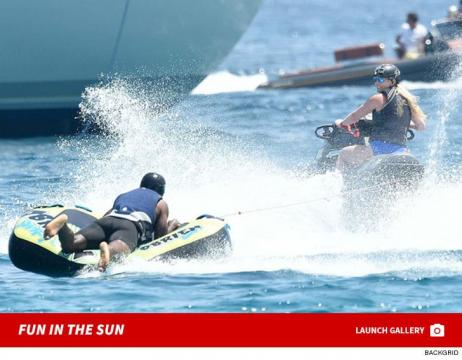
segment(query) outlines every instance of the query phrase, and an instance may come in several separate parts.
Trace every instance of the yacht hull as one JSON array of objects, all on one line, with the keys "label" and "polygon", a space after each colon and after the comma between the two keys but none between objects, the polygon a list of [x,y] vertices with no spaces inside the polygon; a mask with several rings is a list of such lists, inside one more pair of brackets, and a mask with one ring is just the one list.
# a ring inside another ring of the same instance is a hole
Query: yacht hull
[{"label": "yacht hull", "polygon": [[[42,135],[50,133],[66,133],[79,127],[75,118],[82,93],[86,87],[96,83],[104,76],[131,77],[150,80],[150,84],[161,84],[169,95],[168,105],[173,104],[187,94],[208,74],[220,64],[248,27],[259,7],[261,0],[96,0],[17,0],[0,2],[0,43],[2,47],[0,54],[0,136]],[[27,122],[19,124],[18,119],[26,119],[31,123],[40,122],[41,131],[35,132]],[[65,126],[59,126],[52,119],[67,118]],[[52,124],[51,129],[47,125],[48,121]]]}]

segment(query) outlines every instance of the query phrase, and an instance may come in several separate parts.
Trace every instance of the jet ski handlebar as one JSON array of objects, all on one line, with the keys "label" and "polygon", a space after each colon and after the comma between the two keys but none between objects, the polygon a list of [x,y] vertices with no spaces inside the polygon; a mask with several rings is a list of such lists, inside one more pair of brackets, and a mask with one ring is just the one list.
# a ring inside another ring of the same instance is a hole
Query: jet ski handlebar
[{"label": "jet ski handlebar", "polygon": [[336,125],[323,125],[321,126],[320,126],[315,129],[315,133],[316,137],[317,137],[324,140],[330,140],[332,137],[336,129]]},{"label": "jet ski handlebar", "polygon": [[[315,133],[316,137],[325,140],[331,140],[335,136],[338,131],[342,131],[345,132],[345,130],[338,128],[334,123],[329,125],[324,125],[320,126],[315,129]],[[361,136],[368,136],[371,128],[370,124],[365,120],[361,120],[356,124],[356,128],[360,130]],[[410,129],[408,129],[406,138],[408,142],[409,141],[413,140],[415,136],[414,132]]]}]

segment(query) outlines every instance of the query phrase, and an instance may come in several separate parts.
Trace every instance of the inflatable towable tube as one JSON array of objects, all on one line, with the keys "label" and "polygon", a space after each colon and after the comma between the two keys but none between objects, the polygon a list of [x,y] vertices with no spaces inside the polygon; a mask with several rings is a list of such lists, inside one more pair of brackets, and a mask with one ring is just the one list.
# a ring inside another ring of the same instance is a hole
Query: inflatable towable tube
[{"label": "inflatable towable tube", "polygon": [[[65,213],[69,217],[68,225],[75,232],[89,225],[102,215],[85,208],[77,206],[67,208],[60,205],[54,205],[35,208],[25,214],[17,221],[9,240],[9,256],[14,265],[20,269],[50,276],[72,276],[85,268],[96,267],[99,260],[99,250],[86,250],[75,253],[63,253],[57,235],[47,241],[43,237],[43,232],[46,224],[61,213]],[[127,261],[134,260],[141,260],[148,261],[156,259],[187,258],[208,257],[214,258],[225,256],[231,251],[231,241],[229,227],[224,220],[208,215],[203,215],[172,232],[160,238],[141,244],[127,257]]]}]

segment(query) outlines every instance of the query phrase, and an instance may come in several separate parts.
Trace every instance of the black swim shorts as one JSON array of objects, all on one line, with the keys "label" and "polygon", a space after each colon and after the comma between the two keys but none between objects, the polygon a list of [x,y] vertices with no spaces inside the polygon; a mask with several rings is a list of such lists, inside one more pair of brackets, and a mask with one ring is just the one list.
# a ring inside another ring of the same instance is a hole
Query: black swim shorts
[{"label": "black swim shorts", "polygon": [[134,222],[126,219],[108,216],[102,217],[104,218],[99,219],[87,227],[76,233],[85,237],[87,241],[87,245],[89,249],[98,249],[101,242],[105,241],[109,243],[116,240],[120,240],[126,243],[129,247],[131,252],[134,251],[138,243],[139,233]]}]

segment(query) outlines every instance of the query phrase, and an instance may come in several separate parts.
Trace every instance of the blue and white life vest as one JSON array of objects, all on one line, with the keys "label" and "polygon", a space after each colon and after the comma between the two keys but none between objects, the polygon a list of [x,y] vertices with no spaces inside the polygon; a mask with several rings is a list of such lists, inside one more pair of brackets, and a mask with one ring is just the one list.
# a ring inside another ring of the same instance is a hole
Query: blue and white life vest
[{"label": "blue and white life vest", "polygon": [[154,239],[154,225],[156,221],[156,211],[155,211],[157,204],[162,198],[157,192],[146,188],[138,188],[122,194],[121,194],[115,199],[112,210],[107,216],[109,216],[126,219],[134,222],[138,229],[140,234],[140,241],[142,242]]}]

